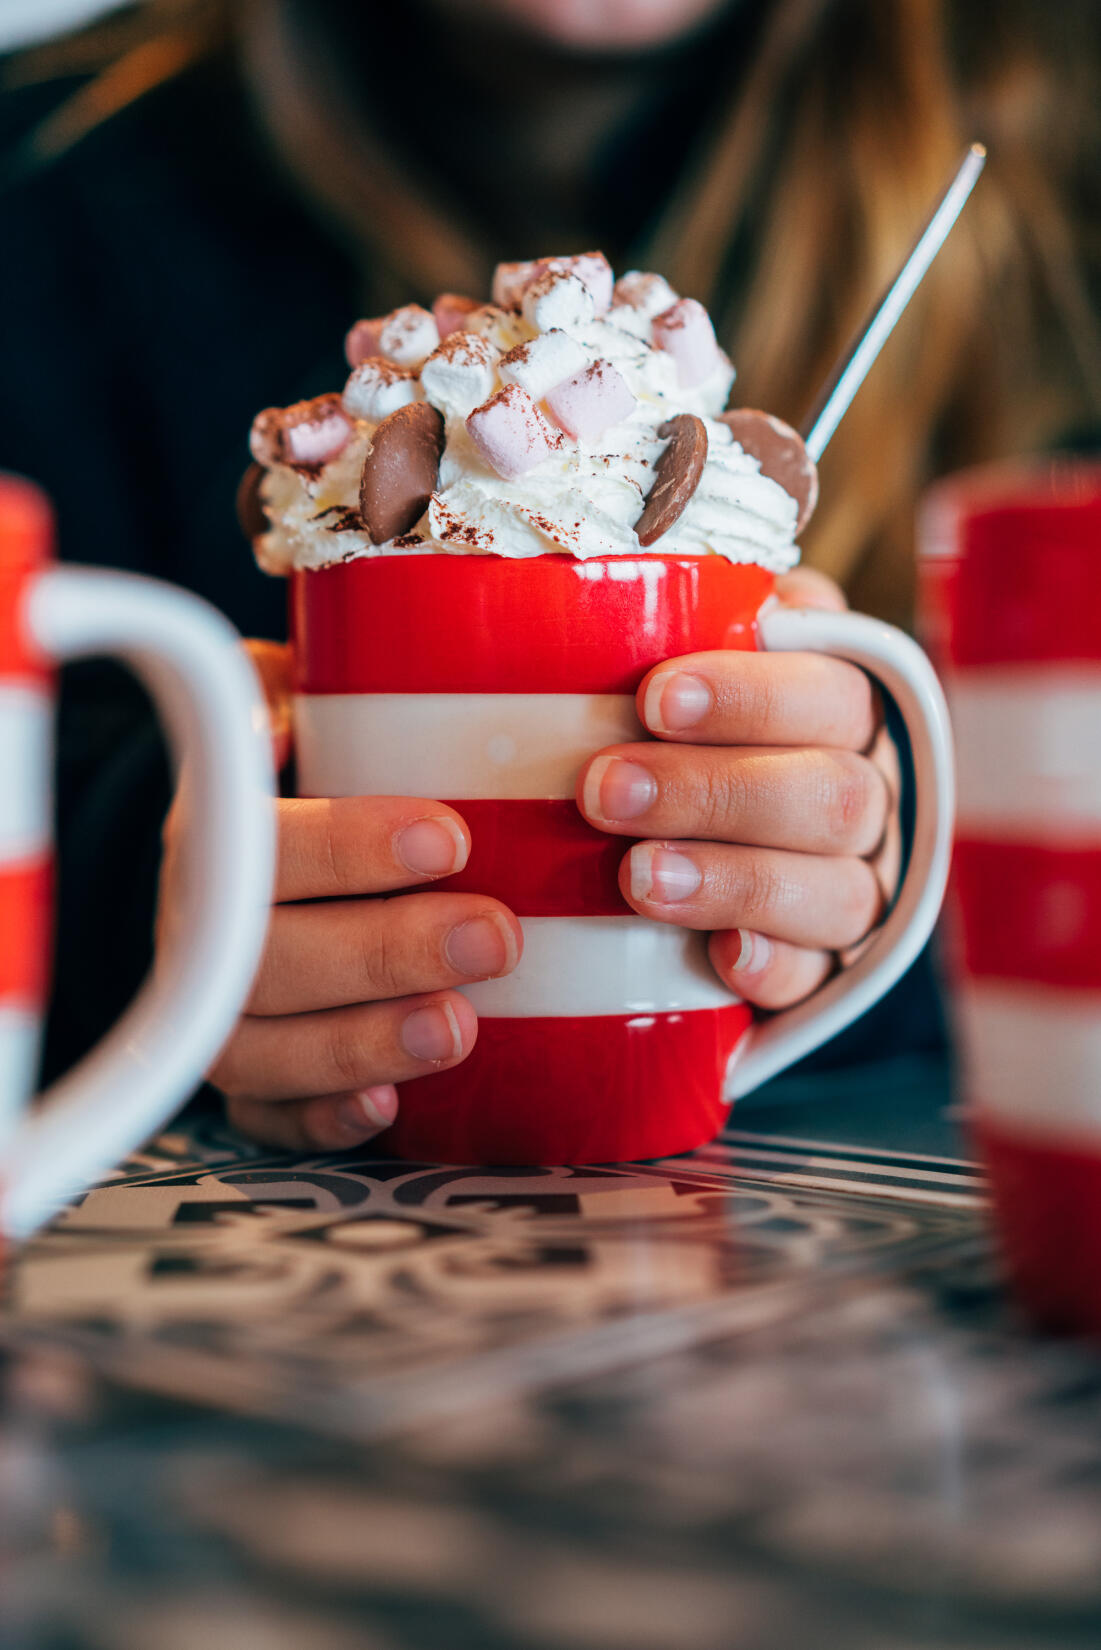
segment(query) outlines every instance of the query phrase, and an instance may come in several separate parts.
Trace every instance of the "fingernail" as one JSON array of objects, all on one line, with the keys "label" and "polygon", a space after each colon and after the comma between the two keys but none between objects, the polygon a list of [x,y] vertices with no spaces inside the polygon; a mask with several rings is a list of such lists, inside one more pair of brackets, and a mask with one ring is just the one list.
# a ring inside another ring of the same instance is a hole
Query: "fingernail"
[{"label": "fingernail", "polygon": [[394,852],[401,863],[414,874],[440,876],[457,871],[466,863],[467,853],[466,840],[456,821],[440,818],[427,818],[416,821],[399,831],[394,840]]},{"label": "fingernail", "polygon": [[630,886],[632,897],[639,901],[654,900],[664,903],[673,903],[690,898],[697,892],[703,880],[701,871],[690,857],[668,848],[646,844],[640,844],[632,848],[630,855]]},{"label": "fingernail", "polygon": [[708,684],[702,678],[682,672],[667,672],[656,675],[649,684],[644,700],[644,721],[652,731],[662,733],[683,731],[700,723],[713,707],[713,694]]},{"label": "fingernail", "polygon": [[458,974],[472,978],[493,978],[510,971],[516,961],[515,938],[510,925],[503,919],[496,916],[485,916],[468,920],[450,931],[445,942],[445,954],[448,961]]},{"label": "fingernail", "polygon": [[740,952],[732,968],[733,972],[743,974],[755,974],[764,970],[772,959],[773,951],[772,942],[765,936],[759,933],[739,929]]},{"label": "fingernail", "polygon": [[462,1053],[462,1037],[456,1017],[449,1003],[418,1008],[407,1016],[402,1027],[401,1038],[404,1048],[415,1059],[437,1062],[456,1058]]},{"label": "fingernail", "polygon": [[338,1116],[341,1123],[351,1133],[363,1138],[365,1128],[375,1132],[386,1129],[394,1120],[398,1107],[398,1095],[394,1085],[379,1085],[348,1097],[338,1106]]},{"label": "fingernail", "polygon": [[618,757],[606,756],[595,759],[587,773],[583,789],[583,806],[590,816],[616,821],[634,818],[646,812],[657,798],[657,784],[652,774],[640,765]]},{"label": "fingernail", "polygon": [[399,1105],[397,1089],[392,1083],[372,1087],[362,1092],[357,1098],[365,1115],[372,1124],[380,1129],[388,1127],[395,1119]]}]

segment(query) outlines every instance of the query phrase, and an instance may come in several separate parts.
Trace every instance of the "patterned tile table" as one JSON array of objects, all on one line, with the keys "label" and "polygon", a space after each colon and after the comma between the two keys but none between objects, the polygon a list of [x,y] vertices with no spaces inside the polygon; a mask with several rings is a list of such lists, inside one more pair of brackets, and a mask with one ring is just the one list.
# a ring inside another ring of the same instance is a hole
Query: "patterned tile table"
[{"label": "patterned tile table", "polygon": [[1101,1361],[1090,1348],[1031,1339],[1003,1298],[992,1261],[977,1170],[958,1156],[820,1141],[761,1125],[761,1115],[710,1148],[668,1162],[556,1171],[468,1171],[339,1156],[297,1161],[258,1154],[207,1122],[165,1137],[59,1219],[12,1268],[0,1333],[0,1646],[7,1650],[615,1650],[1026,1650],[1101,1644]]}]

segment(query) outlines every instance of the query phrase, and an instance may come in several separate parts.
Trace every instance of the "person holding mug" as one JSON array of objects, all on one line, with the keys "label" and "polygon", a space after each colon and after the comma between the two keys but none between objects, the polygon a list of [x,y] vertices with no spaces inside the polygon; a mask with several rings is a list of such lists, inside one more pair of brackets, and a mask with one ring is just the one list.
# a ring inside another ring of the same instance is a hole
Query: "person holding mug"
[{"label": "person holding mug", "polygon": [[[490,265],[530,243],[637,248],[679,288],[715,298],[722,331],[738,323],[739,398],[798,419],[838,346],[899,255],[961,141],[949,86],[966,53],[962,18],[951,12],[952,39],[939,35],[940,8],[907,0],[862,9],[805,4],[523,5],[519,0],[384,8],[272,3],[207,9],[175,37],[228,100],[243,65],[269,149],[257,167],[255,126],[242,120],[243,191],[229,172],[208,223],[182,225],[214,258],[221,320],[240,306],[230,391],[216,400],[187,382],[185,356],[122,290],[110,294],[139,324],[130,368],[148,349],[149,381],[174,414],[193,397],[186,438],[210,461],[187,527],[165,532],[163,502],[184,472],[169,465],[147,522],[122,537],[134,556],[170,554],[249,630],[279,634],[278,591],[249,586],[209,528],[227,507],[235,438],[258,402],[287,398],[288,375],[308,394],[334,376],[316,369],[339,316],[380,312],[414,292],[485,291]],[[897,760],[866,675],[850,664],[791,655],[718,654],[706,678],[674,664],[642,718],[661,739],[650,751],[648,805],[625,822],[608,751],[595,757],[584,807],[593,826],[661,845],[649,872],[677,871],[679,886],[628,878],[628,900],[645,915],[716,932],[709,951],[721,978],[749,1002],[774,1010],[812,994],[878,922],[895,886],[899,854]],[[457,984],[507,972],[517,958],[518,934],[507,906],[473,893],[416,893],[463,863],[471,844],[459,810],[366,798],[280,802],[280,875],[269,947],[249,1009],[212,1073],[240,1127],[275,1144],[327,1148],[359,1143],[394,1117],[394,1081],[465,1058],[476,1028]],[[839,608],[845,599],[826,573],[843,574],[857,599],[894,614],[904,607],[908,504],[942,428],[965,428],[967,442],[1008,440],[987,414],[1015,404],[1001,373],[1056,336],[1048,414],[1069,425],[1084,402],[1071,360],[1082,343],[1063,334],[1078,290],[1073,232],[1060,241],[1062,316],[1018,286],[1031,327],[1006,351],[974,249],[981,243],[1019,277],[1009,171],[957,240],[839,437],[823,477],[825,505],[807,547],[815,564],[780,581],[781,601]],[[1025,9],[999,43],[1027,56],[1070,107],[1077,82],[1055,66],[1065,42],[1033,45]],[[277,155],[355,250],[354,262],[307,217],[270,162]],[[188,98],[187,74],[134,111],[177,128]],[[1072,159],[1039,179],[1058,221],[1068,223]],[[111,811],[100,773],[74,785],[74,817]],[[862,32],[862,74],[831,94],[853,30]],[[468,122],[406,118],[412,82],[419,107],[481,110]],[[177,902],[171,826],[160,909],[169,928]],[[264,654],[278,723],[286,672],[282,654]],[[225,331],[192,358],[225,372]],[[989,120],[1007,68],[988,48]],[[698,719],[676,702],[682,676],[695,676]],[[882,131],[885,98],[898,113],[897,142]],[[240,21],[239,46],[223,49],[219,26]],[[147,919],[148,895],[133,902],[135,933]],[[120,724],[133,749],[139,718],[131,711]],[[480,77],[491,71],[498,96],[482,98]],[[90,913],[78,910],[69,932],[89,931]],[[92,138],[126,143],[119,123]],[[693,892],[674,858],[701,874]],[[154,367],[171,360],[171,395]],[[94,432],[110,470],[109,431]],[[847,157],[828,178],[824,155]]]}]

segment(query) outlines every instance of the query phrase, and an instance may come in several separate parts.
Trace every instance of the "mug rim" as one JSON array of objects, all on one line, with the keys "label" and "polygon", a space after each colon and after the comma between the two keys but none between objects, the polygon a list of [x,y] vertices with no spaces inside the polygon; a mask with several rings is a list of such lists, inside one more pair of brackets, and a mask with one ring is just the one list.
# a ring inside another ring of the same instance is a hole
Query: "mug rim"
[{"label": "mug rim", "polygon": [[1101,455],[1058,453],[1002,459],[958,471],[933,483],[925,492],[918,513],[918,552],[923,561],[955,556],[965,552],[960,533],[978,523],[1004,528],[1016,523],[1019,531],[1044,530],[1095,514],[1101,527]]}]

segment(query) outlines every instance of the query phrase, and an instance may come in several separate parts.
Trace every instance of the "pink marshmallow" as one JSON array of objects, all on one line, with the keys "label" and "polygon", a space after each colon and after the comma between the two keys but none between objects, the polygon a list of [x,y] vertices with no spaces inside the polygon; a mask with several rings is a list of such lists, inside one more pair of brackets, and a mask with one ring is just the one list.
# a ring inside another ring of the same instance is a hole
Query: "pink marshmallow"
[{"label": "pink marshmallow", "polygon": [[503,479],[516,479],[544,460],[560,444],[561,438],[552,428],[527,392],[516,385],[510,385],[498,392],[471,413],[466,420],[467,429],[483,457]]},{"label": "pink marshmallow", "polygon": [[491,289],[493,303],[504,309],[520,310],[524,290],[530,283],[546,266],[547,259],[498,264],[494,271]]},{"label": "pink marshmallow", "polygon": [[250,448],[255,459],[266,467],[278,462],[309,469],[319,468],[340,455],[353,435],[354,428],[337,395],[327,394],[283,408],[266,409],[254,421],[250,437]]},{"label": "pink marshmallow", "polygon": [[548,268],[567,272],[576,276],[588,289],[593,300],[596,316],[606,314],[612,305],[613,291],[613,271],[606,257],[598,251],[583,254],[542,260],[539,273]]},{"label": "pink marshmallow", "polygon": [[351,368],[372,357],[384,357],[401,366],[418,367],[437,346],[441,338],[433,315],[418,305],[405,305],[382,317],[357,321],[345,337],[345,354]]},{"label": "pink marshmallow", "polygon": [[716,340],[711,320],[703,305],[691,298],[682,298],[652,320],[652,335],[655,346],[669,353],[676,363],[679,383],[682,388],[689,388],[706,380],[720,365],[723,358]]},{"label": "pink marshmallow", "polygon": [[362,319],[357,321],[348,332],[345,339],[345,354],[349,366],[354,368],[367,359],[380,356],[382,352],[380,337],[383,324],[386,317],[374,319]]},{"label": "pink marshmallow", "polygon": [[637,401],[621,374],[607,360],[598,360],[554,387],[546,394],[546,404],[552,416],[561,428],[573,438],[590,442],[597,440],[605,430],[629,417]]},{"label": "pink marshmallow", "polygon": [[464,330],[468,316],[481,307],[479,301],[455,293],[442,293],[433,301],[432,310],[438,329],[441,342],[453,333]]},{"label": "pink marshmallow", "polygon": [[324,465],[339,456],[347,445],[353,432],[352,424],[342,408],[336,407],[318,417],[289,425],[284,429],[284,443],[289,463],[311,467]]}]

